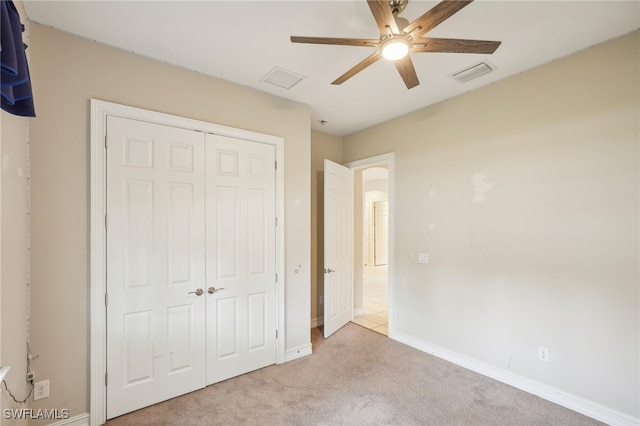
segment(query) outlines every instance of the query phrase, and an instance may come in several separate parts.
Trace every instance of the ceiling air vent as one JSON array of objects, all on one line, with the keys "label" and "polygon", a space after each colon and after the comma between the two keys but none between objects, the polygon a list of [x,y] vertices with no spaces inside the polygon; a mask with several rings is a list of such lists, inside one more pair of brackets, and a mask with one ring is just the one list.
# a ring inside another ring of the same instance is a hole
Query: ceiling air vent
[{"label": "ceiling air vent", "polygon": [[466,68],[455,73],[451,74],[451,77],[462,83],[464,83],[490,73],[497,68],[491,64],[487,61],[482,62],[477,64]]},{"label": "ceiling air vent", "polygon": [[275,67],[261,80],[286,89],[289,89],[305,78],[307,78],[303,76],[283,69],[278,67]]}]

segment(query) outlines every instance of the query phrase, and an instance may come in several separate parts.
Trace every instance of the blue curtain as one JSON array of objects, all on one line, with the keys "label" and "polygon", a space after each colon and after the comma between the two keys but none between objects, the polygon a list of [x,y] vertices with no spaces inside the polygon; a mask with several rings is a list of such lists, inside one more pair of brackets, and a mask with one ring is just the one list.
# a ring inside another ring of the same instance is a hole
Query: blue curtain
[{"label": "blue curtain", "polygon": [[1,101],[1,108],[10,113],[21,116],[35,117],[35,112],[29,70],[22,37],[24,27],[21,23],[19,14],[12,0],[0,0],[1,4],[0,29],[0,59],[1,71],[0,75]]}]

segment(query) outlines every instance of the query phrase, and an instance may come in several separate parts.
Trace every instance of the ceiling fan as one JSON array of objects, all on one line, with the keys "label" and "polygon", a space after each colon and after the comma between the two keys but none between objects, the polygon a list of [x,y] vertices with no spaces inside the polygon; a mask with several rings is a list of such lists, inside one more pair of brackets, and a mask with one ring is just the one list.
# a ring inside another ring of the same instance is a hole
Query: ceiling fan
[{"label": "ceiling fan", "polygon": [[415,20],[410,23],[404,18],[398,16],[406,6],[409,0],[366,0],[374,17],[380,33],[380,39],[339,38],[294,36],[290,37],[292,43],[300,43],[376,47],[376,51],[331,83],[335,85],[339,85],[382,58],[393,61],[407,88],[410,89],[420,84],[412,61],[408,53],[417,52],[471,53],[492,54],[500,45],[501,41],[493,41],[422,37],[427,33],[472,2],[474,0],[444,0]]}]

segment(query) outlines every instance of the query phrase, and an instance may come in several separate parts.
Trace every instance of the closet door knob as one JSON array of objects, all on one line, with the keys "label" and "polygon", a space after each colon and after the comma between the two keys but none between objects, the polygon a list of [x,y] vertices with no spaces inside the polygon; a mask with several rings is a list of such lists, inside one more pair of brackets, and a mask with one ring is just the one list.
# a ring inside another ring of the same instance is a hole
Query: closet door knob
[{"label": "closet door knob", "polygon": [[200,296],[204,293],[203,289],[199,288],[197,289],[195,290],[197,291],[188,292],[188,294],[196,294],[196,296]]},{"label": "closet door knob", "polygon": [[216,289],[215,287],[209,287],[208,289],[208,293],[211,294],[213,294],[218,291],[223,290],[224,290],[224,288],[220,288]]}]

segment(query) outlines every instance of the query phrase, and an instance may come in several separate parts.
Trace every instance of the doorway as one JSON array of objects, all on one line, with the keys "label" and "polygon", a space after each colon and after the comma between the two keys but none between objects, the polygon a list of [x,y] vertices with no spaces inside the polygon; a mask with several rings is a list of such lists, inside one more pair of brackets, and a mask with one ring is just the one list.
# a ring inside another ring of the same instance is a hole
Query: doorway
[{"label": "doorway", "polygon": [[393,218],[393,153],[348,164],[354,171],[355,202],[354,293],[354,323],[388,336],[393,335]]}]

